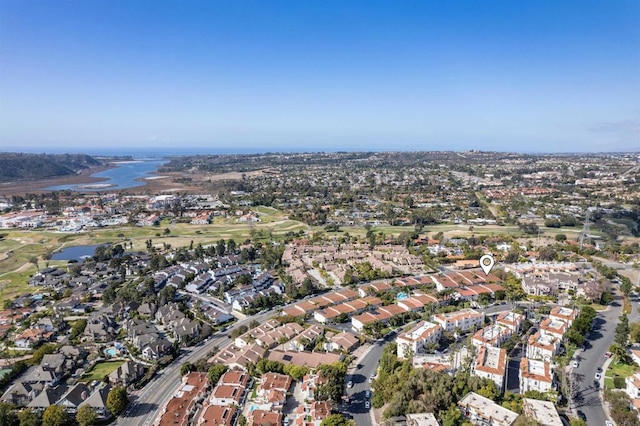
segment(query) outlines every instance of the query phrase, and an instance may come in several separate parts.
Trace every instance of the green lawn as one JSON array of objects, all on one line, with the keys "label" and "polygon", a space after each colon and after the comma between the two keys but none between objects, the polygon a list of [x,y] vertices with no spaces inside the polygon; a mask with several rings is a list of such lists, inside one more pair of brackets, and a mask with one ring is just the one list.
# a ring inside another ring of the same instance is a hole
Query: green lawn
[{"label": "green lawn", "polygon": [[105,376],[113,372],[120,366],[125,363],[124,359],[119,361],[110,361],[97,363],[91,370],[83,375],[80,381],[85,382],[90,382],[94,380],[103,380]]},{"label": "green lawn", "polygon": [[[619,363],[615,359],[610,365],[605,374],[605,389],[612,389],[616,387],[614,384],[614,378],[616,377],[624,379],[632,375],[638,369],[635,366],[626,364]],[[617,387],[620,388],[620,386]]]},{"label": "green lawn", "polygon": [[603,311],[607,309],[609,307],[607,306],[595,303],[593,303],[590,305],[594,310],[599,311]]},{"label": "green lawn", "polygon": [[[211,225],[170,224],[170,220],[163,220],[159,227],[149,227],[123,226],[94,229],[87,233],[73,234],[63,234],[40,230],[12,230],[4,232],[5,236],[0,242],[0,254],[12,252],[8,257],[0,256],[0,303],[9,300],[22,293],[35,291],[27,285],[27,278],[36,271],[35,265],[29,264],[30,258],[37,257],[41,268],[48,264],[41,256],[48,250],[53,251],[70,246],[110,242],[120,243],[126,238],[128,242],[133,242],[133,250],[144,250],[148,239],[161,246],[163,242],[174,247],[188,246],[191,242],[204,245],[217,243],[220,238],[228,239],[233,237],[238,243],[252,236],[259,241],[267,241],[272,237],[283,236],[286,232],[304,230],[313,232],[324,231],[324,226],[311,227],[301,222],[288,219],[283,211],[266,206],[257,206],[251,208],[260,214],[261,222],[252,225],[235,222],[236,217],[216,217]],[[427,226],[423,233],[434,234],[441,231],[450,237],[476,235],[523,235],[517,226],[499,226],[495,225],[475,226],[473,231],[469,231],[469,225],[440,224]],[[414,226],[381,226],[372,228],[377,232],[383,232],[389,236],[414,231]],[[328,233],[329,236],[339,236],[347,232],[353,235],[365,236],[366,231],[364,227],[342,227],[342,233]],[[541,231],[549,236],[561,232],[569,234],[577,232],[580,228],[566,229],[551,229],[542,227]],[[169,236],[162,233],[166,227],[170,230]],[[57,263],[50,260],[49,264],[53,266]]]}]

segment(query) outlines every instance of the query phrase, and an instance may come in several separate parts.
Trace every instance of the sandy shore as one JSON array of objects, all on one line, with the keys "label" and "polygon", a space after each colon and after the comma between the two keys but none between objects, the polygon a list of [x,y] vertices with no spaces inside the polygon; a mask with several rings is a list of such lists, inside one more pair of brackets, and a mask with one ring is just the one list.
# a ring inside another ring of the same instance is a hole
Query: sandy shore
[{"label": "sandy shore", "polygon": [[91,177],[92,174],[104,171],[116,167],[112,165],[104,165],[83,170],[77,175],[54,178],[45,180],[29,181],[23,181],[0,183],[0,195],[23,195],[27,193],[38,194],[52,191],[44,189],[51,186],[64,185],[91,184],[107,181],[107,178],[101,178]]},{"label": "sandy shore", "polygon": [[[175,192],[197,193],[204,190],[205,183],[241,180],[244,175],[250,177],[262,175],[266,170],[257,170],[244,173],[234,172],[215,174],[195,174],[180,172],[155,173],[147,177],[142,177],[135,180],[145,184],[137,187],[117,189],[103,183],[109,179],[92,177],[93,174],[117,167],[116,163],[111,163],[107,165],[84,170],[77,175],[37,181],[28,181],[0,183],[0,196],[4,196],[47,193],[52,191],[44,188],[62,185],[85,185],[86,193],[97,192],[125,192],[133,194],[153,194]],[[73,192],[82,193],[82,189]]]}]

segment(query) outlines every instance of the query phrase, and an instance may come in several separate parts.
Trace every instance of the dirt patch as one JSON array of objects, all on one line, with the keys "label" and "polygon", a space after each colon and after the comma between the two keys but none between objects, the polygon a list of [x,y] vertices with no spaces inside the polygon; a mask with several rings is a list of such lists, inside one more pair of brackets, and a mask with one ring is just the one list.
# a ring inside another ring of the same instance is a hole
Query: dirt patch
[{"label": "dirt patch", "polygon": [[241,173],[243,172],[230,172],[218,174],[208,175],[203,176],[201,180],[209,180],[212,182],[218,181],[233,180],[242,180],[243,176],[248,177],[254,177],[261,176],[268,170],[259,170],[247,172]]},{"label": "dirt patch", "polygon": [[26,263],[24,264],[12,272],[16,272],[18,273],[23,272],[29,269],[30,268],[32,264],[30,263]]}]

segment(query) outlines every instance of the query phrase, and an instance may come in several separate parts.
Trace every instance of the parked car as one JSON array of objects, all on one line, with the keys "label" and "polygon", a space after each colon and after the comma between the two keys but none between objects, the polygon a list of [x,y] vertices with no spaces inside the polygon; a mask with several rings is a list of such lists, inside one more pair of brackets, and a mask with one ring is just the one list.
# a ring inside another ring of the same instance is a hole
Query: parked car
[{"label": "parked car", "polygon": [[574,360],[572,363],[572,367],[574,368],[578,368],[579,364],[578,361]]},{"label": "parked car", "polygon": [[601,378],[601,373],[599,372],[598,371],[595,375],[595,380],[600,380]]},{"label": "parked car", "polygon": [[370,403],[369,401],[365,401],[365,407],[366,409],[370,409]]},{"label": "parked car", "polygon": [[353,387],[353,381],[349,381],[347,385],[347,386],[349,389]]}]

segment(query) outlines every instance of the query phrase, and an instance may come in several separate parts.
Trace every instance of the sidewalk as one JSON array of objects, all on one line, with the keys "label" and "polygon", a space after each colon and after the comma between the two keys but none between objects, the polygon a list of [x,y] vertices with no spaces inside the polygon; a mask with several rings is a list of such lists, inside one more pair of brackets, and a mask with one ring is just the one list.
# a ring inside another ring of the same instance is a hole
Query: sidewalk
[{"label": "sidewalk", "polygon": [[368,353],[372,349],[373,345],[369,343],[365,343],[365,344],[358,347],[353,353],[354,359],[348,367],[347,365],[347,376],[353,373],[357,366],[360,362]]},{"label": "sidewalk", "polygon": [[604,399],[604,385],[606,372],[609,366],[613,360],[614,356],[610,356],[603,364],[601,377],[599,381],[599,397],[602,402],[603,411],[604,411],[606,419],[610,421],[613,421],[610,413],[608,403]]}]

